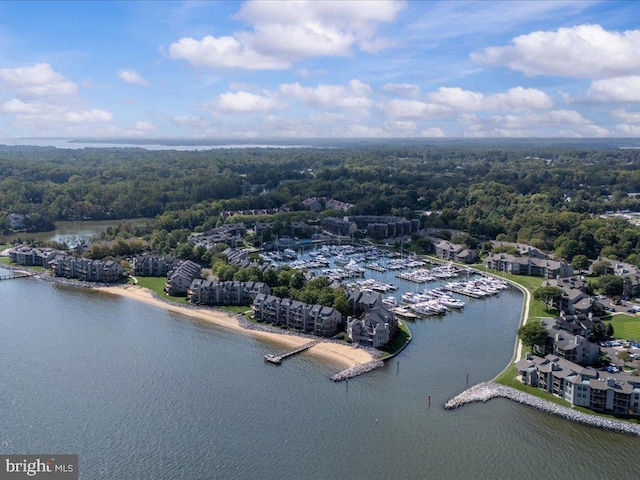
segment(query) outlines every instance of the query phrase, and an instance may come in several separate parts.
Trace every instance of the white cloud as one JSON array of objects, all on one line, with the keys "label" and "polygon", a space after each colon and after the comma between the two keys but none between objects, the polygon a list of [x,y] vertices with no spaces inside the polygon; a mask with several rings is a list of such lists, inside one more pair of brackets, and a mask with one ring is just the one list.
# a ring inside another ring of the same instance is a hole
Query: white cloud
[{"label": "white cloud", "polygon": [[512,41],[510,45],[502,47],[489,47],[480,52],[471,53],[471,59],[478,63],[488,65],[503,65],[531,76],[544,75],[554,75],[581,78],[603,78],[640,73],[640,30],[631,30],[623,32],[607,31],[599,25],[586,24],[572,27],[561,28],[556,31],[538,31],[516,37]]},{"label": "white cloud", "polygon": [[430,127],[432,128],[427,128],[423,130],[422,129],[421,135],[422,137],[433,138],[440,138],[445,137],[445,133],[444,132],[441,128],[437,127]]},{"label": "white cloud", "polygon": [[394,121],[387,122],[384,127],[386,131],[393,132],[407,136],[409,135],[414,136],[418,128],[415,122],[411,121],[392,120]]},{"label": "white cloud", "polygon": [[0,112],[12,115],[14,124],[31,128],[49,129],[61,127],[73,124],[99,123],[110,122],[113,118],[113,113],[99,109],[72,110],[69,106],[42,102],[26,102],[19,99],[13,99],[6,102],[0,106]]},{"label": "white cloud", "polygon": [[[381,110],[388,116],[399,118],[426,118],[441,117],[460,112],[487,111],[513,111],[547,109],[553,107],[553,102],[550,96],[540,90],[517,87],[511,89],[504,93],[486,96],[480,92],[469,91],[458,87],[442,87],[425,95],[428,101],[414,100],[391,100],[380,105]],[[394,91],[402,91],[403,89],[394,86],[388,89]]]},{"label": "white cloud", "polygon": [[257,50],[263,51],[272,55],[287,58],[290,62],[310,57],[329,56],[348,56],[351,47],[355,41],[355,35],[343,32],[333,26],[320,24],[315,22],[298,25],[261,25],[256,27],[255,32],[238,35],[239,40]]},{"label": "white cloud", "polygon": [[419,119],[436,118],[445,116],[451,114],[452,110],[447,106],[434,103],[428,103],[417,100],[396,100],[385,102],[379,105],[380,108],[386,116],[397,118]]},{"label": "white cloud", "polygon": [[597,125],[574,110],[567,110],[561,109],[542,113],[532,113],[521,115],[494,115],[489,118],[482,119],[470,124],[465,133],[466,136],[479,137],[526,137],[530,136],[549,137],[603,137],[611,134],[608,130]]},{"label": "white cloud", "polygon": [[283,107],[274,99],[269,97],[259,95],[244,91],[234,92],[230,92],[219,95],[214,101],[209,104],[210,108],[220,111],[234,113],[261,113],[270,112]]},{"label": "white cloud", "polygon": [[211,36],[206,36],[200,41],[185,36],[169,47],[169,57],[174,60],[186,60],[195,66],[204,67],[239,68],[261,70],[287,69],[291,64],[286,60],[262,54],[247,46],[242,44],[236,39],[229,36],[216,38]]},{"label": "white cloud", "polygon": [[123,69],[118,72],[119,78],[125,82],[131,84],[143,86],[147,86],[149,85],[148,81],[139,75],[135,70],[127,69]]},{"label": "white cloud", "polygon": [[174,60],[183,59],[196,66],[251,69],[287,69],[292,63],[306,58],[322,56],[348,56],[356,46],[367,52],[375,52],[391,44],[391,40],[374,37],[376,24],[383,22],[391,22],[405,6],[404,2],[388,0],[348,2],[314,0],[284,1],[249,1],[244,3],[236,16],[249,25],[250,29],[221,37],[206,36],[200,40],[185,36],[169,46],[169,57]]},{"label": "white cloud", "polygon": [[506,93],[500,93],[486,97],[483,103],[483,108],[487,110],[502,111],[507,111],[525,109],[548,109],[553,107],[553,101],[549,95],[539,90],[530,88],[517,87],[509,89]]},{"label": "white cloud", "polygon": [[136,133],[141,133],[154,131],[158,129],[158,126],[150,122],[146,121],[138,121],[133,124],[129,125],[128,129],[136,131]]},{"label": "white cloud", "polygon": [[631,137],[640,137],[640,125],[636,125],[620,124],[621,125],[616,125],[615,129],[616,135],[620,136]]},{"label": "white cloud", "polygon": [[415,10],[417,17],[407,28],[410,34],[418,36],[423,41],[443,42],[458,37],[470,36],[475,39],[489,32],[503,32],[515,29],[522,29],[521,25],[529,23],[533,19],[546,23],[557,20],[559,16],[572,16],[589,7],[594,1],[568,1],[449,1],[423,2],[424,8]]},{"label": "white cloud", "polygon": [[546,126],[569,125],[586,125],[591,123],[588,119],[584,118],[580,113],[574,110],[569,110],[561,109],[538,114],[529,114],[520,116],[512,115],[498,116],[496,115],[492,117],[492,122],[501,124],[504,127],[514,129],[535,127],[543,125]]},{"label": "white cloud", "polygon": [[4,113],[17,114],[24,114],[31,115],[39,113],[39,105],[35,103],[28,103],[23,101],[19,99],[13,99],[7,102],[6,102],[0,107],[0,111]]},{"label": "white cloud", "polygon": [[69,111],[63,114],[63,121],[74,123],[97,122],[107,122],[112,121],[113,117],[112,113],[104,110],[96,109],[88,109],[90,110],[73,111]]},{"label": "white cloud", "polygon": [[442,87],[437,90],[428,94],[428,99],[435,103],[442,104],[457,110],[464,111],[477,111],[481,110],[496,111],[509,111],[527,109],[547,109],[553,107],[553,102],[550,96],[540,90],[527,88],[517,87],[510,89],[506,93],[502,93],[486,96],[480,92],[475,92],[455,87]]},{"label": "white cloud", "polygon": [[32,66],[0,69],[0,85],[19,94],[29,96],[44,96],[67,95],[75,94],[77,90],[76,84],[69,80],[61,74],[54,71],[48,63],[40,63]]},{"label": "white cloud", "polygon": [[178,116],[173,117],[173,122],[178,125],[193,126],[193,127],[202,128],[208,126],[209,122],[205,119],[201,117],[197,116],[178,115]]},{"label": "white cloud", "polygon": [[436,91],[428,94],[427,98],[433,102],[448,106],[454,109],[467,110],[477,110],[482,108],[482,102],[484,97],[482,93],[469,91],[456,87],[441,87]]},{"label": "white cloud", "polygon": [[366,109],[372,105],[373,101],[368,96],[374,92],[370,86],[358,80],[351,80],[348,87],[341,85],[319,85],[315,88],[302,86],[298,83],[280,85],[280,92],[287,98],[302,100],[304,102],[310,105],[320,108]]},{"label": "white cloud", "polygon": [[355,2],[337,2],[330,0],[297,0],[284,3],[278,0],[266,1],[246,1],[237,16],[249,24],[297,24],[307,22],[320,22],[334,24],[341,28],[353,28],[359,30],[372,23],[393,21],[398,13],[406,7],[406,3],[402,1],[378,0],[363,0]]},{"label": "white cloud", "polygon": [[614,110],[610,112],[611,116],[617,120],[621,122],[630,123],[640,123],[640,112],[629,112],[623,109],[617,109],[619,110]]},{"label": "white cloud", "polygon": [[640,75],[636,75],[593,81],[590,86],[587,93],[587,98],[594,101],[607,102],[640,102]]},{"label": "white cloud", "polygon": [[420,87],[416,85],[405,83],[387,83],[382,88],[383,90],[400,96],[405,97],[411,98],[416,97],[420,94]]}]

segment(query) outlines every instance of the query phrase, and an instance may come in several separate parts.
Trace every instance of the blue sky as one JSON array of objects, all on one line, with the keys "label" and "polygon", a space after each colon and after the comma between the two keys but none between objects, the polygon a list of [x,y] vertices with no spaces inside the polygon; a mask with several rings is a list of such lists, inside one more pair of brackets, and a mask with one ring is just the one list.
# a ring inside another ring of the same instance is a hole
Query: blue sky
[{"label": "blue sky", "polygon": [[640,1],[592,1],[478,2],[456,1],[309,1],[98,2],[0,1],[0,138],[43,137],[273,138],[450,137],[640,137]]}]

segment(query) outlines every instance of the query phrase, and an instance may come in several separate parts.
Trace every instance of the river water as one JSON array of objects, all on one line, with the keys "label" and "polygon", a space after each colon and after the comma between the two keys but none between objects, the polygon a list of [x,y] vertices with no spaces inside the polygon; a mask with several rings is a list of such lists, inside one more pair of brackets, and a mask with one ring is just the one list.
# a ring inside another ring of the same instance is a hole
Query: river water
[{"label": "river water", "polygon": [[516,289],[492,298],[468,301],[463,312],[409,324],[415,339],[399,357],[380,369],[345,383],[332,383],[328,377],[340,368],[305,353],[286,360],[280,368],[263,362],[263,356],[283,348],[132,300],[86,290],[57,286],[30,278],[0,282],[1,313],[0,318],[0,453],[78,453],[81,479],[505,479],[632,479],[640,476],[635,458],[640,450],[640,439],[574,424],[502,399],[449,411],[442,410],[442,403],[467,387],[466,376],[471,384],[493,378],[510,361],[523,297]]}]

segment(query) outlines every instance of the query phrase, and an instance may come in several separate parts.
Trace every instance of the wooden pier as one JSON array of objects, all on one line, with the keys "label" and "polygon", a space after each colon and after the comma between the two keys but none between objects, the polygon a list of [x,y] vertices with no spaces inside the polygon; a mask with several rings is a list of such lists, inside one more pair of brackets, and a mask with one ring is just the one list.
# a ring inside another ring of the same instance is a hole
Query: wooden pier
[{"label": "wooden pier", "polygon": [[35,274],[36,273],[20,272],[12,275],[10,275],[0,276],[0,281],[5,280],[9,280],[22,278],[34,276]]},{"label": "wooden pier", "polygon": [[264,358],[265,362],[269,362],[277,365],[281,364],[283,359],[289,357],[306,350],[314,346],[320,342],[320,340],[315,340],[301,346],[282,353],[276,354],[277,355],[269,354],[265,355]]}]

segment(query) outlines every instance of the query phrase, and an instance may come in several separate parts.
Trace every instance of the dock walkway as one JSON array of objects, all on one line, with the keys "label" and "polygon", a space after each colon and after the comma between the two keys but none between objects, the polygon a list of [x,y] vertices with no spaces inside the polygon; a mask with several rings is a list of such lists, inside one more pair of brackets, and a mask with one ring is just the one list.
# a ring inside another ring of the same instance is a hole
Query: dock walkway
[{"label": "dock walkway", "polygon": [[22,278],[34,276],[35,274],[36,273],[21,272],[10,275],[6,275],[0,276],[0,281],[5,280],[9,280]]},{"label": "dock walkway", "polygon": [[273,363],[277,365],[281,364],[283,359],[291,356],[306,350],[318,344],[322,340],[315,340],[296,348],[289,350],[285,352],[274,355],[272,354],[268,354],[264,356],[264,360],[267,362]]}]

